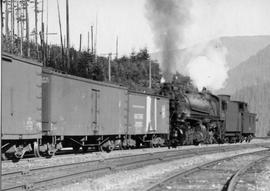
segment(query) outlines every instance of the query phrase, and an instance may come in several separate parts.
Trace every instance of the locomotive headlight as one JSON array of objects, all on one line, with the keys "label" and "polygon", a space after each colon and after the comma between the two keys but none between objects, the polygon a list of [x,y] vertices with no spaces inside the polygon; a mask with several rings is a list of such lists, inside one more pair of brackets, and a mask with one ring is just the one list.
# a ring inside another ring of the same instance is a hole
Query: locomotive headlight
[{"label": "locomotive headlight", "polygon": [[185,111],[187,117],[190,117],[190,111],[188,110]]}]

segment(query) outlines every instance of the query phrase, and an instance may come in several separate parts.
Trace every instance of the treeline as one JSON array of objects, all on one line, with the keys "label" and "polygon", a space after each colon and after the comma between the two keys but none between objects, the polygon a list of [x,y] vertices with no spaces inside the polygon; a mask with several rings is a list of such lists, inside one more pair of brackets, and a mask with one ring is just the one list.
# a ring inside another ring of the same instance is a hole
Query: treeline
[{"label": "treeline", "polygon": [[[106,82],[125,86],[133,90],[154,93],[159,91],[162,74],[158,62],[151,59],[147,47],[137,52],[133,52],[128,56],[124,56],[117,58],[115,57],[110,59],[111,71],[111,79],[109,82],[109,60],[108,56],[99,56],[87,51],[78,51],[73,48],[70,48],[70,69],[67,68],[66,62],[65,50],[63,51],[60,46],[53,45],[42,47],[39,44],[37,49],[36,45],[32,42],[26,45],[26,42],[22,42],[22,48],[20,48],[20,39],[15,39],[13,45],[11,46],[10,39],[6,39],[3,35],[2,40],[3,50],[7,52],[25,57],[29,57],[37,60],[41,62],[46,66],[62,72],[94,80]],[[172,82],[178,85],[184,90],[194,91],[195,89],[192,84],[190,78],[182,75],[176,72],[173,76]],[[151,89],[149,89],[149,64],[151,64]]]}]

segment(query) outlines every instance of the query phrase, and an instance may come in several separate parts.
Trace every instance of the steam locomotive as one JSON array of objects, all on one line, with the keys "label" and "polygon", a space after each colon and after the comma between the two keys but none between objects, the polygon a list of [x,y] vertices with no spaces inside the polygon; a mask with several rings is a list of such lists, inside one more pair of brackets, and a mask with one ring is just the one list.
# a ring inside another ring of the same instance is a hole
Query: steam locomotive
[{"label": "steam locomotive", "polygon": [[249,142],[255,135],[256,121],[256,114],[249,112],[247,103],[239,101],[231,101],[229,95],[214,95],[204,88],[201,92],[185,92],[176,84],[166,83],[162,85],[160,94],[170,98],[170,142],[172,146],[187,144],[193,144],[197,145],[201,143],[207,143],[207,144],[228,142],[232,143],[245,141]]},{"label": "steam locomotive", "polygon": [[59,150],[66,147],[72,147],[75,152],[83,152],[90,149],[110,151],[114,149],[121,149],[139,147],[151,147],[167,145],[174,148],[178,145],[209,143],[236,142],[250,139],[255,134],[255,121],[256,115],[248,112],[247,103],[231,101],[228,95],[216,96],[206,91],[198,93],[192,92],[183,92],[176,84],[163,83],[159,92],[155,95],[132,91],[125,87],[107,83],[99,82],[66,74],[50,68],[44,68],[41,63],[9,54],[3,53],[2,58],[2,135],[2,148],[3,158],[23,158],[26,153],[32,153],[36,156],[52,156]]}]

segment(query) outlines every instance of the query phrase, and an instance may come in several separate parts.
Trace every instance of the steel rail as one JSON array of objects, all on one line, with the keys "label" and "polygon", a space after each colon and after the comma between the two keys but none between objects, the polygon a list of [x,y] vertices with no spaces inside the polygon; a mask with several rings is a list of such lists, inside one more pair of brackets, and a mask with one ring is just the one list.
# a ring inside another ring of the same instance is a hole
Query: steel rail
[{"label": "steel rail", "polygon": [[144,189],[143,191],[149,191],[157,189],[162,186],[166,184],[167,182],[172,181],[175,179],[189,175],[201,170],[202,169],[215,165],[220,162],[229,160],[233,159],[247,155],[262,153],[266,151],[267,150],[260,150],[262,151],[258,151],[246,153],[236,155],[224,158],[219,159],[214,161],[203,163],[205,164],[198,165],[190,169],[182,171],[178,171],[167,177],[162,179],[157,182],[152,184]]},{"label": "steel rail", "polygon": [[[25,174],[29,177],[34,176],[39,174],[46,175],[46,173],[50,173],[54,172],[61,173],[55,176],[47,177],[40,180],[27,180],[22,183],[18,183],[17,185],[2,187],[2,190],[17,190],[19,189],[24,190],[28,190],[34,187],[41,186],[45,181],[46,183],[60,180],[64,180],[71,177],[78,176],[85,176],[85,174],[99,173],[103,171],[109,171],[130,168],[135,168],[151,164],[154,164],[170,160],[175,160],[177,159],[190,157],[198,155],[223,152],[244,149],[248,147],[245,145],[239,146],[229,146],[225,148],[223,147],[206,147],[198,149],[199,148],[188,150],[170,150],[151,153],[147,153],[108,158],[101,160],[99,159],[88,161],[49,166],[23,170],[17,172],[3,173],[3,179],[14,174],[23,178]],[[248,145],[252,148],[254,146]]]},{"label": "steel rail", "polygon": [[239,169],[228,181],[224,188],[224,190],[231,191],[233,191],[238,183],[241,176],[249,169],[254,165],[257,163],[259,163],[265,160],[270,157],[270,155],[263,157],[253,161],[245,166]]},{"label": "steel rail", "polygon": [[[158,155],[163,154],[168,156],[165,157],[170,158],[179,157],[180,152],[181,153],[185,155],[189,155],[187,154],[193,155],[197,154],[202,154],[205,152],[209,152],[207,153],[213,152],[215,153],[219,151],[220,152],[224,152],[232,150],[236,150],[248,148],[265,147],[262,145],[232,145],[234,146],[229,145],[227,146],[221,146],[209,147],[197,148],[193,148],[189,150],[185,149],[181,150],[169,150],[163,151],[151,152],[139,154],[135,154],[119,156],[102,159],[96,159],[88,161],[80,162],[81,163],[87,163],[105,161],[116,160],[133,157],[132,158],[136,157],[140,157],[150,155]],[[2,176],[6,176],[10,174],[23,174],[27,171],[32,170],[38,170],[51,168],[55,168],[67,165],[72,165],[77,163],[65,163],[67,164],[52,165],[43,167],[39,167],[26,170],[17,171],[2,172]],[[35,158],[35,159],[31,159],[23,162],[28,162],[32,163],[36,160],[40,163],[44,161],[51,160],[55,160],[53,159],[49,159]],[[54,158],[57,160],[59,159],[62,160],[61,156],[60,158]],[[67,158],[63,158],[64,160],[68,160]]]},{"label": "steel rail", "polygon": [[[242,146],[245,147],[246,145],[249,149],[252,146],[257,147],[261,147],[270,148],[269,143],[244,143],[246,144],[234,145],[225,145],[211,146],[211,148],[218,148],[216,147],[223,148],[238,146]],[[70,152],[70,150],[66,151],[64,151],[59,153],[55,156],[52,158],[50,158],[50,160],[59,159],[61,159],[68,156],[69,157],[78,156],[78,155]],[[40,160],[42,163],[42,160],[48,160],[48,158],[42,157],[31,157],[30,155],[26,158],[20,159],[19,163],[20,162],[32,162]],[[11,160],[5,160],[1,162],[4,164],[15,163]],[[168,152],[166,151],[159,151],[155,152],[152,153],[164,152]],[[199,148],[197,148],[192,148],[189,150],[195,150]],[[181,146],[177,148],[185,148],[185,146]],[[172,148],[171,152],[175,152]],[[182,149],[185,150],[187,149]],[[178,149],[177,151],[179,151]],[[182,151],[181,149],[180,151]],[[33,154],[32,156],[34,156]]]}]

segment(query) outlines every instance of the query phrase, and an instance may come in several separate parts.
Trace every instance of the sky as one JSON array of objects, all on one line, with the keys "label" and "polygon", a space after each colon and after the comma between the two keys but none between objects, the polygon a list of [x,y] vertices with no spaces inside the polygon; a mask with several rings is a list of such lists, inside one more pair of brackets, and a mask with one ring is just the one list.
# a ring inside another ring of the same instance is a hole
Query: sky
[{"label": "sky", "polygon": [[[154,36],[149,23],[145,15],[147,11],[145,4],[145,0],[69,0],[70,14],[70,44],[77,49],[79,48],[79,42],[80,34],[82,34],[82,48],[87,50],[87,34],[90,30],[91,25],[94,25],[96,31],[96,19],[97,21],[97,50],[98,54],[115,53],[116,35],[119,39],[119,55],[128,55],[132,50],[137,51],[147,46],[150,52],[160,51],[160,47],[156,47],[154,40]],[[184,29],[184,41],[179,44],[179,48],[187,47],[197,43],[222,36],[266,35],[270,35],[270,0],[190,0],[190,18]],[[59,29],[57,10],[57,0],[48,0],[48,9],[46,7],[47,0],[44,0],[44,20],[46,23],[46,15],[48,10],[48,29],[49,33],[58,33],[58,35],[49,35],[49,42],[53,44],[60,44]],[[66,0],[59,0],[62,24],[62,29],[65,36],[65,22],[65,6]],[[34,27],[33,18],[32,14],[31,26]],[[41,9],[41,2],[39,6]]]}]

